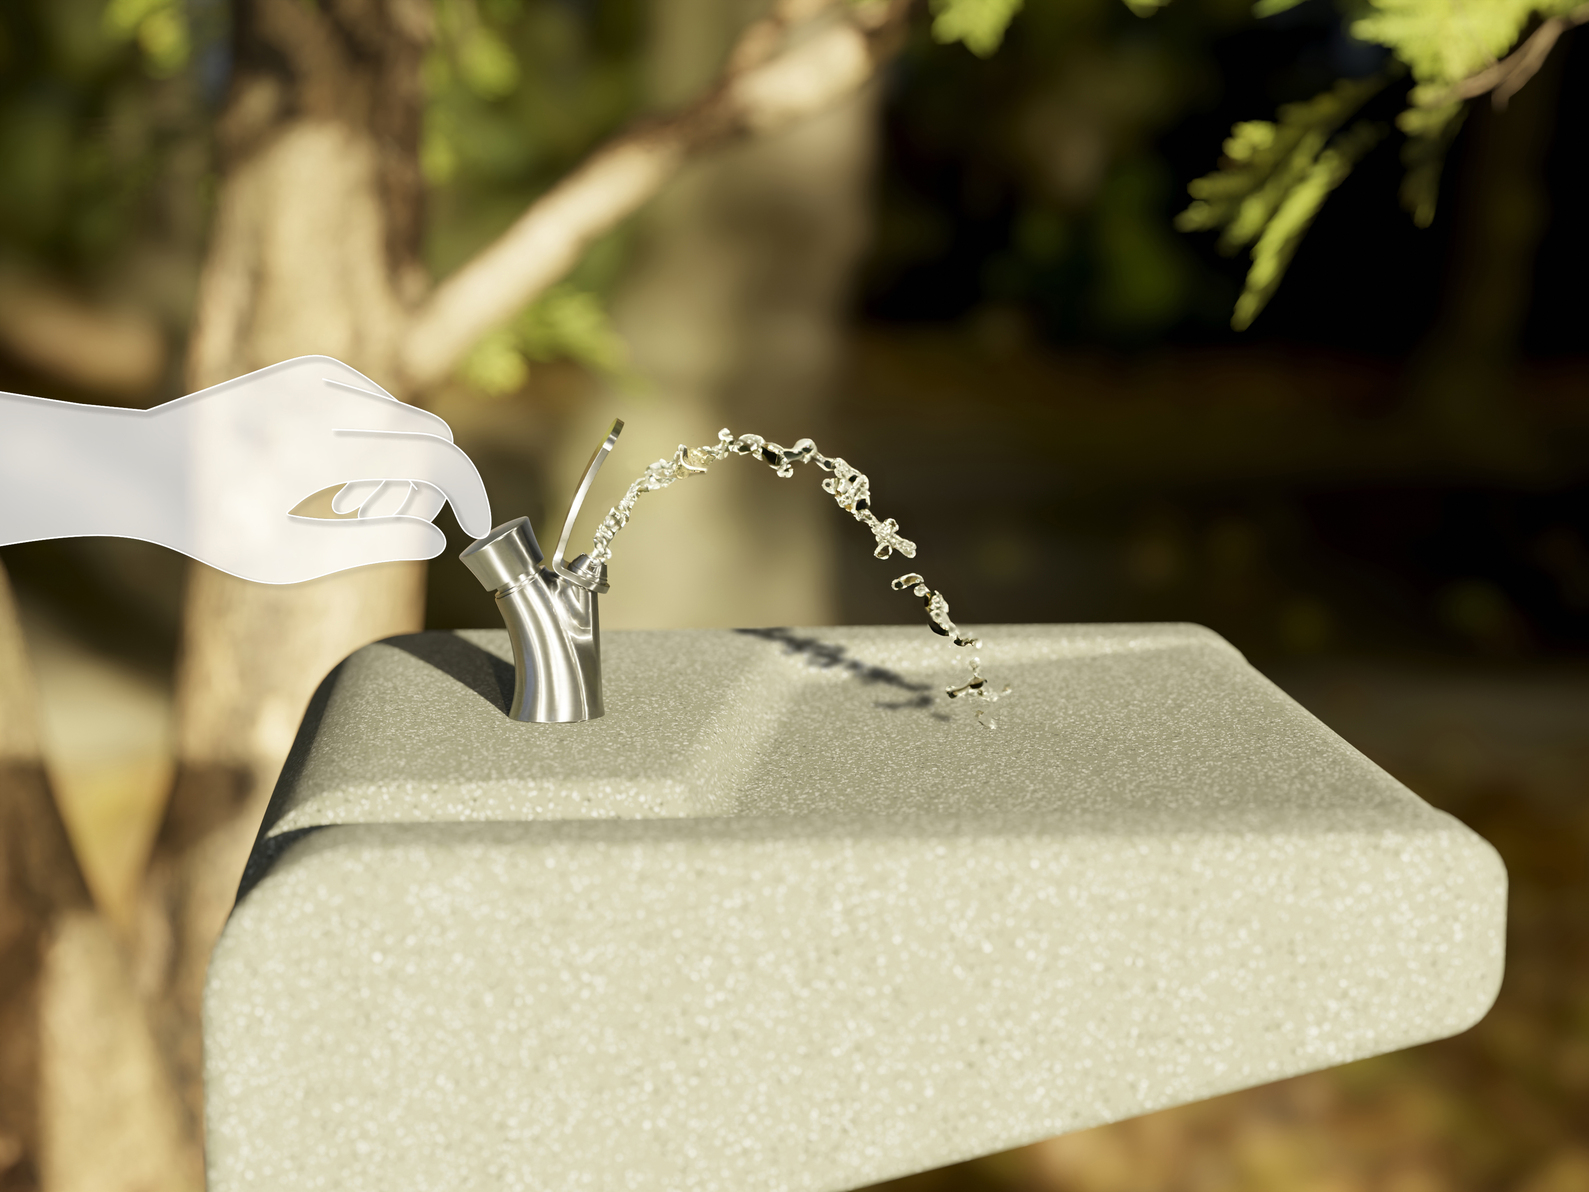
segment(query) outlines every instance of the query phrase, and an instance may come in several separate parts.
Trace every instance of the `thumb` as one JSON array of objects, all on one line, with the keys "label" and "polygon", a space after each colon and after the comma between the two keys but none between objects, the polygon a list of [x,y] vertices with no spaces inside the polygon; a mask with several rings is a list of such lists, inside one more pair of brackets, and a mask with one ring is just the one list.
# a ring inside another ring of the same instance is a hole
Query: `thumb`
[{"label": "thumb", "polygon": [[436,557],[446,547],[446,538],[442,531],[426,520],[410,517],[387,517],[341,520],[289,516],[292,527],[276,571],[281,577],[264,582],[293,583],[375,563],[399,561],[421,561]]}]

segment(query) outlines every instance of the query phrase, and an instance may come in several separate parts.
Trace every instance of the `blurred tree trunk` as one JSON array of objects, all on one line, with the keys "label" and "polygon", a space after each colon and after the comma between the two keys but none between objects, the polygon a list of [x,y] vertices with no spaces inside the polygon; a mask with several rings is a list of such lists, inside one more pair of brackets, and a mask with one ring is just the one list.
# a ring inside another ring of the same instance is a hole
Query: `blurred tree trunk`
[{"label": "blurred tree trunk", "polygon": [[1415,404],[1424,422],[1458,461],[1488,470],[1535,471],[1543,461],[1543,449],[1515,402],[1515,369],[1531,297],[1534,262],[1551,214],[1544,169],[1554,130],[1564,54],[1558,50],[1501,111],[1494,110],[1486,97],[1474,102],[1456,202],[1453,254],[1443,307],[1424,347],[1414,381]]},{"label": "blurred tree trunk", "polygon": [[[506,232],[433,292],[419,260],[423,191],[417,156],[424,97],[420,71],[432,29],[426,0],[235,0],[233,88],[218,129],[223,178],[187,366],[189,388],[197,389],[292,356],[319,352],[345,360],[405,399],[446,377],[480,336],[506,321],[576,262],[584,246],[650,199],[690,156],[738,134],[774,134],[854,92],[898,44],[909,0],[861,7],[821,0],[789,0],[788,12],[760,23],[717,88],[688,110],[618,137],[532,206]],[[183,1089],[192,1155],[202,1135],[201,995],[209,954],[226,916],[275,779],[314,686],[343,656],[369,641],[422,627],[423,567],[406,564],[369,567],[300,585],[273,587],[245,583],[196,564],[190,570],[177,681],[177,776],[143,886],[138,925],[139,982],[162,1016],[163,1040]],[[810,37],[790,28],[825,7],[824,22]]]},{"label": "blurred tree trunk", "polygon": [[[234,6],[235,70],[232,93],[219,125],[222,182],[187,368],[191,391],[297,355],[322,353],[342,359],[389,386],[400,375],[393,361],[407,305],[425,289],[418,257],[423,195],[417,156],[423,97],[419,73],[429,36],[429,8],[419,0],[351,0],[313,5],[294,0],[242,0]],[[383,564],[287,587],[251,584],[196,564],[190,569],[177,680],[177,778],[145,879],[139,925],[139,982],[164,1012],[165,1043],[178,1067],[196,1148],[202,1115],[200,1008],[209,953],[228,913],[271,788],[314,686],[343,656],[369,641],[423,627],[423,564]]]},{"label": "blurred tree trunk", "polygon": [[40,752],[30,672],[8,582],[0,571],[0,1189],[7,1191],[38,1188],[40,1160],[40,986],[51,930],[63,915],[84,912],[91,902],[49,787]]},{"label": "blurred tree trunk", "polygon": [[132,983],[124,950],[90,896],[51,791],[41,752],[30,669],[6,575],[0,568],[0,1188],[8,1192],[131,1192],[158,1187],[175,1190],[200,1188],[203,1177],[184,1135],[167,1071]]},{"label": "blurred tree trunk", "polygon": [[[628,420],[618,460],[608,465],[587,505],[598,519],[648,461],[671,454],[678,443],[709,444],[722,426],[783,441],[812,436],[830,454],[844,449],[826,433],[827,400],[836,374],[851,276],[865,241],[876,136],[876,92],[869,86],[799,124],[688,165],[643,216],[636,259],[615,302],[614,315],[647,386],[640,394],[604,393],[572,427],[548,507],[556,517],[614,411]],[[614,627],[830,624],[837,611],[832,550],[846,527],[811,470],[780,481],[765,468],[737,459],[716,464],[711,473],[645,499],[614,553],[612,593],[603,598],[603,622]],[[708,88],[742,29],[767,6],[740,0],[652,0],[649,74],[652,103],[676,109]]]}]

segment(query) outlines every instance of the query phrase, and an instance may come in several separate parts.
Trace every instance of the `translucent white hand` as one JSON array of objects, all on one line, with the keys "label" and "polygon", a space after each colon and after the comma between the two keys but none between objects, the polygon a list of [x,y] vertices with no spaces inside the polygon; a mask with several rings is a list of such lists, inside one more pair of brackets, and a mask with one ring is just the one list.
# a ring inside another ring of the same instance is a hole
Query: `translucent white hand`
[{"label": "translucent white hand", "polygon": [[[430,521],[448,501],[465,531],[478,538],[491,528],[489,502],[477,471],[440,417],[397,401],[357,371],[327,356],[293,359],[145,411],[89,406],[0,392],[0,545],[49,538],[97,535],[128,537],[159,543],[241,578],[268,583],[292,583],[375,562],[432,558],[445,547],[445,536]],[[332,504],[336,512],[360,511],[357,520],[307,518],[289,512],[306,498],[338,483],[345,486]]]}]

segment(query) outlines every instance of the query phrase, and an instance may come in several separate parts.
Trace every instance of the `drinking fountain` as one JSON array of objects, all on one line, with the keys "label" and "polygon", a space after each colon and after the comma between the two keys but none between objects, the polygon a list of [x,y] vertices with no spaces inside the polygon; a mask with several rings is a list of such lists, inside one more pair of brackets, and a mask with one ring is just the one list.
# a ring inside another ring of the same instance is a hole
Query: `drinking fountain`
[{"label": "drinking fountain", "polygon": [[508,628],[404,635],[360,649],[333,670],[314,695],[281,776],[209,970],[204,1019],[207,1181],[211,1192],[553,1188],[836,1192],[1466,1030],[1490,1008],[1502,977],[1507,875],[1493,847],[1383,772],[1280,691],[1214,632],[1187,624],[981,626],[981,665],[1012,688],[994,730],[943,691],[962,676],[945,644],[916,627],[598,632],[604,566],[564,556],[574,515],[621,427],[616,424],[584,475],[549,568],[523,518],[465,550],[464,561],[496,598]]},{"label": "drinking fountain", "polygon": [[493,595],[506,626],[513,653],[515,673],[514,695],[508,714],[517,722],[560,723],[597,718],[603,714],[600,671],[598,595],[608,591],[607,568],[583,554],[568,564],[564,556],[578,514],[602,463],[615,445],[624,425],[617,419],[592,457],[571,501],[551,563],[547,568],[528,517],[521,517],[497,527],[462,551],[460,559]]}]

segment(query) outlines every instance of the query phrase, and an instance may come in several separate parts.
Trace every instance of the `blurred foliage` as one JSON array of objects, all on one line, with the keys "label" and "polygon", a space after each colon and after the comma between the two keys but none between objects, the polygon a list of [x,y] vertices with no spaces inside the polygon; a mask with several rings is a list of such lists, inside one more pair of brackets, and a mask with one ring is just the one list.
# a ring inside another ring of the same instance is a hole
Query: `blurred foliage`
[{"label": "blurred foliage", "polygon": [[[421,162],[432,191],[426,258],[439,276],[462,264],[640,108],[640,57],[645,29],[639,0],[577,6],[557,0],[436,0],[437,40],[424,70],[429,100]],[[520,389],[528,380],[531,364],[565,358],[625,381],[631,380],[626,347],[606,314],[606,301],[621,272],[628,236],[624,228],[593,245],[571,277],[478,344],[461,369],[463,379],[488,397]]]},{"label": "blurred foliage", "polygon": [[[1575,11],[1572,0],[1497,0],[1478,6],[1419,0],[1212,0],[932,0],[890,78],[890,154],[868,283],[872,313],[903,318],[974,318],[999,343],[1032,335],[1134,346],[1185,328],[1250,323],[1278,286],[1316,214],[1371,146],[1398,103],[1404,203],[1420,226],[1433,220],[1442,164],[1465,113],[1450,88],[1506,53],[1542,17]],[[0,265],[19,264],[157,309],[174,336],[187,325],[214,185],[207,132],[225,96],[229,68],[226,0],[11,0],[0,14]],[[436,277],[450,272],[508,226],[524,207],[642,110],[643,0],[434,0],[437,40],[424,69],[429,100],[421,163],[431,188],[425,259]],[[1214,106],[1233,80],[1221,47],[1255,22],[1279,33],[1311,20],[1331,41],[1329,68],[1299,95],[1296,69],[1248,51],[1239,69],[1269,81],[1250,96],[1273,92],[1276,118],[1237,121],[1218,170],[1194,182],[1182,229],[1216,231],[1222,251],[1253,254],[1240,298],[1222,268],[1169,230],[1182,173],[1166,156],[1165,141]],[[522,385],[532,363],[560,357],[623,378],[624,355],[604,311],[629,238],[621,231],[596,248],[574,278],[481,344],[463,374],[485,393]]]},{"label": "blurred foliage", "polygon": [[186,65],[192,49],[186,10],[180,0],[110,0],[103,12],[103,26],[108,36],[117,41],[135,40],[142,51],[146,68],[155,77],[168,78]]},{"label": "blurred foliage", "polygon": [[[932,34],[937,41],[945,44],[962,43],[978,56],[987,57],[998,49],[1011,22],[1023,6],[1025,0],[930,0],[930,8],[933,14]],[[1127,8],[1139,16],[1150,16],[1171,0],[1123,0]]]},{"label": "blurred foliage", "polygon": [[1232,320],[1237,330],[1248,327],[1277,287],[1301,239],[1331,190],[1340,184],[1363,154],[1380,138],[1379,129],[1364,120],[1337,136],[1337,130],[1386,84],[1383,75],[1365,80],[1344,80],[1311,101],[1282,106],[1278,122],[1248,121],[1236,125],[1225,144],[1220,172],[1195,181],[1188,187],[1195,201],[1176,221],[1181,230],[1222,229],[1220,248],[1228,253],[1252,245],[1252,266]]},{"label": "blurred foliage", "polygon": [[643,29],[638,12],[623,3],[579,6],[548,0],[436,0],[436,41],[424,69],[429,101],[421,161],[438,203],[430,250],[431,265],[441,274],[461,263],[502,228],[509,219],[575,165],[596,144],[634,114],[638,99],[638,55]]},{"label": "blurred foliage", "polygon": [[1367,13],[1352,22],[1352,36],[1386,45],[1412,70],[1423,91],[1412,96],[1415,103],[1436,97],[1455,84],[1491,65],[1511,50],[1535,16],[1555,16],[1580,6],[1579,0],[1486,0],[1484,4],[1454,5],[1448,0],[1368,0]]},{"label": "blurred foliage", "polygon": [[193,61],[189,31],[195,27],[213,37],[225,23],[216,3],[184,6],[164,0],[118,0],[106,7],[97,0],[34,0],[0,5],[0,161],[0,258],[97,288],[119,288],[177,321],[187,313],[182,298],[191,287],[172,275],[196,272],[198,243],[204,231],[206,106],[191,71],[178,72]]},{"label": "blurred foliage", "polygon": [[[1222,229],[1221,247],[1228,251],[1252,245],[1252,265],[1231,322],[1238,330],[1249,326],[1278,285],[1303,234],[1329,194],[1345,177],[1378,136],[1370,125],[1360,124],[1326,143],[1330,133],[1388,80],[1345,80],[1308,103],[1283,106],[1278,123],[1248,121],[1237,124],[1226,144],[1220,171],[1192,183],[1193,203],[1178,221],[1185,230]],[[1536,20],[1584,9],[1583,0],[1492,0],[1476,5],[1455,5],[1446,0],[1346,0],[1349,36],[1389,48],[1396,63],[1411,72],[1414,83],[1396,123],[1406,138],[1402,153],[1406,169],[1400,199],[1420,228],[1433,222],[1443,159],[1464,117],[1466,102],[1455,89],[1513,51]],[[1273,16],[1297,7],[1301,0],[1258,0],[1259,16]]]},{"label": "blurred foliage", "polygon": [[[0,207],[0,265],[64,280],[92,295],[121,299],[159,312],[174,338],[186,330],[215,187],[210,131],[229,82],[228,5],[222,0],[16,0],[0,7]],[[424,70],[429,100],[421,163],[431,189],[426,254],[434,274],[444,274],[468,258],[637,110],[644,25],[639,0],[574,5],[554,0],[436,0],[436,43]],[[489,395],[523,382],[530,362],[566,358],[626,378],[624,347],[605,316],[604,298],[620,272],[626,235],[619,233],[596,245],[571,279],[478,347],[464,377]]]},{"label": "blurred foliage", "polygon": [[1410,68],[1415,82],[1407,108],[1396,122],[1408,138],[1402,154],[1407,168],[1401,199],[1419,226],[1428,226],[1434,215],[1440,164],[1465,115],[1465,104],[1451,91],[1459,82],[1484,70],[1512,50],[1536,18],[1562,15],[1584,7],[1581,0],[1496,0],[1458,12],[1449,5],[1423,0],[1373,0],[1369,13],[1351,24],[1352,36],[1389,47]]},{"label": "blurred foliage", "polygon": [[574,361],[634,388],[642,382],[631,368],[627,343],[612,325],[603,302],[596,292],[561,282],[535,301],[512,323],[485,337],[463,362],[462,377],[487,396],[498,397],[522,389],[528,381],[531,363],[548,363],[563,359]]},{"label": "blurred foliage", "polygon": [[870,313],[892,321],[969,317],[1001,342],[1026,336],[1140,344],[1185,321],[1221,322],[1231,297],[1226,280],[1200,263],[1196,250],[1171,231],[1176,178],[1162,151],[1161,138],[1216,98],[1220,84],[1211,48],[1222,36],[1251,22],[1247,0],[1180,0],[1145,22],[1117,0],[1034,0],[1016,16],[998,53],[985,60],[944,42],[949,6],[912,38],[896,71],[887,119],[888,157],[867,284]]},{"label": "blurred foliage", "polygon": [[[1236,330],[1248,328],[1277,288],[1304,234],[1328,197],[1381,135],[1374,125],[1362,122],[1341,133],[1338,129],[1401,68],[1411,72],[1414,84],[1397,124],[1404,136],[1402,202],[1420,228],[1433,221],[1443,159],[1464,118],[1465,102],[1454,89],[1512,51],[1537,20],[1584,10],[1583,0],[1494,0],[1478,5],[1453,4],[1448,0],[1341,0],[1349,37],[1389,49],[1394,65],[1371,79],[1344,78],[1310,101],[1283,105],[1277,121],[1245,120],[1233,127],[1219,171],[1191,183],[1193,202],[1177,222],[1183,231],[1221,230],[1221,251],[1251,248],[1252,264],[1231,321]],[[933,0],[933,36],[940,43],[961,42],[983,58],[999,48],[1022,0]],[[1259,18],[1276,17],[1302,6],[1305,0],[1258,0],[1251,12]],[[1174,305],[1152,299],[1135,309],[1145,325],[1162,324]],[[1040,39],[1053,16],[1034,7],[1022,33]],[[1130,321],[1132,307],[1102,301],[1096,306],[1107,322]],[[1168,0],[1124,0],[1138,16],[1155,15]],[[1049,6],[1072,19],[1100,5],[1077,1]],[[1103,23],[1094,10],[1089,30],[1096,36]],[[1161,255],[1160,269],[1176,271],[1168,256]],[[1131,35],[1117,32],[1100,40],[1129,39]]]},{"label": "blurred foliage", "polygon": [[1023,0],[933,0],[930,6],[934,15],[932,32],[935,39],[946,44],[960,42],[977,55],[987,57],[999,48],[1008,25],[1022,5]]}]

